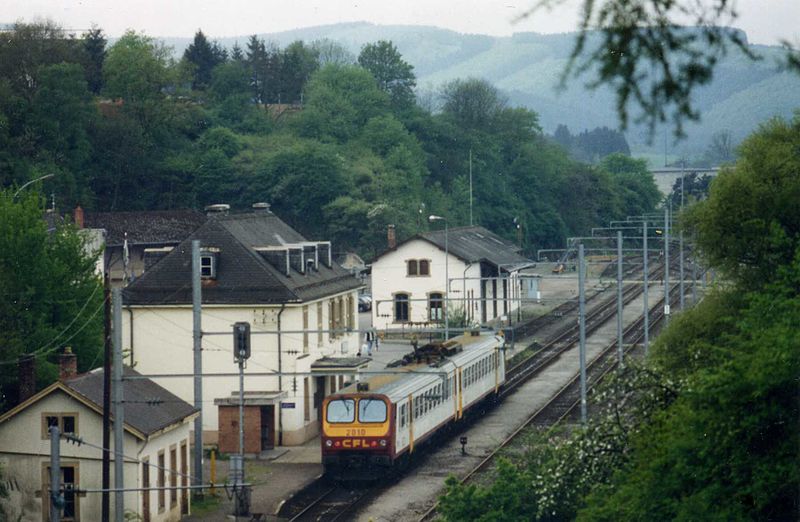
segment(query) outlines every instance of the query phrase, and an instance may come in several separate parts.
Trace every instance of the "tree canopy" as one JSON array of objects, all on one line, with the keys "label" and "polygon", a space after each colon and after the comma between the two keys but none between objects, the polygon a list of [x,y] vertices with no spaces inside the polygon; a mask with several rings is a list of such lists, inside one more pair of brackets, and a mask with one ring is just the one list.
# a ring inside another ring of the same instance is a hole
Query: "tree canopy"
[{"label": "tree canopy", "polygon": [[17,372],[12,370],[21,354],[33,354],[36,358],[37,381],[40,386],[49,384],[57,378],[57,354],[64,346],[71,346],[78,357],[80,371],[86,371],[99,361],[102,345],[102,321],[103,293],[100,279],[95,273],[95,257],[87,249],[86,239],[70,225],[61,223],[57,214],[44,212],[44,199],[28,187],[16,197],[14,189],[0,191],[0,297],[0,353],[4,370],[0,372],[0,410],[15,405],[17,398]]},{"label": "tree canopy", "polygon": [[[800,249],[797,242],[796,178],[800,128],[797,117],[793,122],[771,121],[744,142],[739,161],[713,181],[709,198],[694,204],[687,223],[696,235],[700,258],[726,276],[726,286],[713,291],[692,309],[679,313],[653,343],[650,358],[640,363],[630,357],[624,371],[617,372],[592,395],[594,413],[586,425],[530,432],[515,460],[502,461],[493,477],[481,485],[460,486],[454,478],[448,480],[440,511],[445,520],[576,520],[593,521],[648,520],[789,520],[796,517],[800,503],[800,404],[797,400],[797,377],[800,373],[800,336],[796,327],[800,317]],[[636,162],[620,155],[604,159],[603,168],[616,173],[636,170]]]}]

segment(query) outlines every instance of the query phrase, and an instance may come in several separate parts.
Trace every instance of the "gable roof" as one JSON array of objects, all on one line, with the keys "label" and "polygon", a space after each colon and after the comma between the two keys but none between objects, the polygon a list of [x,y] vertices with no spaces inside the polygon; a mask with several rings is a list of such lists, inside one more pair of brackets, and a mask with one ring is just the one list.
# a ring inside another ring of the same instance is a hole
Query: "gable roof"
[{"label": "gable roof", "polygon": [[[188,417],[193,416],[199,410],[149,379],[123,380],[124,398],[124,418],[125,428],[137,437],[142,438],[182,421]],[[103,411],[103,370],[100,368],[69,380],[56,382],[10,410],[0,417],[0,424],[54,392],[59,390],[73,397],[100,415]],[[135,370],[125,367],[123,377],[140,376]]]},{"label": "gable roof", "polygon": [[170,305],[191,303],[191,241],[198,238],[203,248],[214,249],[218,257],[215,280],[203,280],[202,301],[206,304],[276,304],[308,301],[358,288],[363,285],[349,272],[333,262],[330,267],[322,262],[318,262],[317,269],[306,270],[304,274],[291,269],[289,275],[274,266],[258,253],[257,248],[277,247],[308,243],[304,237],[269,211],[213,216],[149,270],[123,291],[125,303],[131,305]]},{"label": "gable roof", "polygon": [[[520,254],[520,248],[481,226],[468,226],[451,228],[447,231],[447,249],[449,253],[468,263],[486,262],[505,269],[511,269],[532,264],[534,262]],[[398,249],[407,243],[414,240],[421,240],[429,242],[443,251],[445,250],[445,230],[441,229],[418,234],[402,242],[392,249],[379,256]]]},{"label": "gable roof", "polygon": [[84,227],[105,229],[107,233],[107,246],[118,246],[123,244],[126,232],[129,245],[142,244],[176,244],[184,239],[206,221],[206,215],[194,210],[171,210],[167,211],[96,212],[84,212]]}]

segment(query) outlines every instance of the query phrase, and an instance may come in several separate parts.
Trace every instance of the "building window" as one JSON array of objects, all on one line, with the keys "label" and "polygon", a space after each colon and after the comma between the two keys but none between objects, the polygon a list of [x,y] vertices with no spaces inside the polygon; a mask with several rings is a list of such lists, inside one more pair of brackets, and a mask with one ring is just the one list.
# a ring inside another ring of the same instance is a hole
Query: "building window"
[{"label": "building window", "polygon": [[436,322],[444,320],[443,310],[444,312],[443,293],[430,293],[429,296],[429,319]]},{"label": "building window", "polygon": [[418,274],[418,265],[417,260],[407,260],[407,275],[410,276],[417,276]]},{"label": "building window", "polygon": [[180,456],[181,460],[181,484],[183,488],[181,491],[181,515],[188,515],[189,511],[188,492],[186,488],[188,487],[188,446],[186,441],[182,441],[181,444]]},{"label": "building window", "polygon": [[409,322],[409,295],[401,293],[394,296],[394,322]]},{"label": "building window", "polygon": [[201,278],[206,279],[216,279],[216,259],[214,255],[208,254],[203,254],[200,258],[200,266]]},{"label": "building window", "polygon": [[308,333],[309,325],[309,310],[308,305],[304,305],[302,309],[303,325],[303,353],[309,353],[309,331]]},{"label": "building window", "polygon": [[[80,507],[75,489],[79,489],[78,477],[79,473],[77,463],[71,463],[61,462],[61,475],[60,482],[63,489],[63,498],[64,504],[60,512],[60,519],[64,522],[76,522],[80,520]],[[48,521],[50,512],[49,492],[50,486],[50,466],[44,465],[42,473],[42,498],[43,520]]]},{"label": "building window", "polygon": [[142,486],[143,490],[142,497],[142,514],[144,522],[149,522],[151,518],[150,517],[150,466],[149,459],[142,459]]},{"label": "building window", "polygon": [[160,513],[164,511],[166,506],[166,499],[164,487],[165,487],[165,456],[163,450],[158,453],[157,461],[158,465],[157,485],[158,489],[158,512]]},{"label": "building window", "polygon": [[430,274],[430,264],[429,260],[419,260],[418,263],[418,267],[419,275],[422,276],[429,276]]},{"label": "building window", "polygon": [[347,297],[347,324],[349,329],[355,329],[355,300],[352,294]]},{"label": "building window", "polygon": [[317,344],[320,348],[323,344],[323,304],[321,301],[317,303],[316,311],[317,313]]},{"label": "building window", "polygon": [[303,386],[304,410],[304,421],[310,421],[310,378],[305,376]]},{"label": "building window", "polygon": [[177,489],[177,473],[178,469],[177,456],[177,448],[173,445],[170,449],[170,508],[176,507],[177,503],[178,492]]},{"label": "building window", "polygon": [[77,435],[78,433],[78,414],[70,412],[70,413],[42,413],[41,434],[41,439],[50,439],[49,428],[52,426],[57,426],[62,434],[67,433]]}]

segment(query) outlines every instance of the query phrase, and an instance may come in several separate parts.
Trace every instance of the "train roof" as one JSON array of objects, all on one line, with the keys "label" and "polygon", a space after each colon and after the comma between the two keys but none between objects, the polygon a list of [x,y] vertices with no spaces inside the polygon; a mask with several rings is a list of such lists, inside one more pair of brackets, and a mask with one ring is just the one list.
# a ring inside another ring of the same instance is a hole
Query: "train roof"
[{"label": "train roof", "polygon": [[363,381],[369,383],[369,391],[358,392],[356,384],[350,385],[337,393],[353,393],[382,394],[387,396],[394,402],[398,401],[415,391],[441,378],[442,373],[452,373],[456,367],[462,367],[492,351],[503,344],[503,340],[493,334],[484,334],[477,336],[472,336],[467,334],[454,339],[462,345],[462,351],[441,360],[433,364],[412,364],[394,369],[396,373],[377,375]]}]

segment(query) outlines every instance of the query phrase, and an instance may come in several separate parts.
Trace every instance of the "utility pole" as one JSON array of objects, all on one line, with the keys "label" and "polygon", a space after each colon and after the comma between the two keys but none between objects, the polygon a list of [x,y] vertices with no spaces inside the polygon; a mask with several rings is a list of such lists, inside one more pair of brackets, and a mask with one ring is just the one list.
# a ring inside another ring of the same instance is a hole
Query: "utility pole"
[{"label": "utility pole", "polygon": [[244,440],[244,371],[245,361],[251,356],[250,324],[246,322],[236,322],[234,326],[234,341],[233,345],[235,361],[238,363],[239,375],[239,455],[231,457],[231,466],[233,473],[234,488],[236,496],[234,511],[234,516],[248,516],[250,511],[249,493],[244,486],[245,481],[243,460],[245,451]]},{"label": "utility pole", "polygon": [[693,247],[693,254],[691,259],[692,273],[693,282],[692,289],[692,302],[695,306],[697,302],[697,293],[696,289],[697,285],[697,272],[696,253]]},{"label": "utility pole", "polygon": [[[193,486],[199,486],[203,485],[203,449],[202,434],[203,430],[202,401],[202,382],[201,307],[200,255],[200,240],[192,240],[192,292],[193,314],[193,344],[194,366],[194,407],[200,411],[194,422],[194,463]],[[202,489],[196,489],[196,497],[203,498]]]},{"label": "utility pole", "polygon": [[473,226],[473,186],[472,163],[472,150],[470,147],[469,152],[469,196],[470,218],[470,226]]},{"label": "utility pole", "polygon": [[[110,435],[111,425],[110,421],[111,401],[111,374],[112,359],[111,302],[110,277],[109,271],[110,267],[106,267],[104,278],[104,330],[103,395],[103,421],[102,446],[110,449]],[[103,522],[109,522],[110,510],[110,495],[109,491],[110,485],[110,452],[103,450],[102,457],[102,497],[101,518]]]},{"label": "utility pole", "polygon": [[664,212],[665,219],[664,238],[665,265],[664,272],[664,311],[665,323],[669,324],[670,305],[669,294],[669,284],[670,286],[669,277],[670,266],[669,257],[669,233],[670,227],[669,218],[670,220],[669,204],[666,204]]},{"label": "utility pole", "polygon": [[586,341],[585,318],[585,283],[584,246],[581,242],[578,247],[578,258],[579,267],[578,271],[579,281],[579,340],[580,380],[581,423],[585,424],[587,420],[587,400],[586,395],[587,391],[586,374]]},{"label": "utility pole", "polygon": [[114,397],[114,448],[115,454],[114,458],[115,478],[114,484],[115,492],[115,521],[120,522],[124,521],[124,463],[124,404],[122,337],[122,322],[121,291],[118,287],[113,292],[113,321],[114,359],[113,363],[114,377],[113,389]]},{"label": "utility pole", "polygon": [[623,240],[622,231],[618,229],[617,234],[617,327],[618,349],[618,359],[620,368],[624,367],[623,356],[624,358],[623,345],[623,330],[622,326],[623,304],[623,293],[622,289],[623,273]]},{"label": "utility pole", "polygon": [[643,221],[643,228],[643,300],[644,316],[643,314],[644,332],[644,346],[645,358],[649,352],[649,307],[648,300],[649,292],[648,269],[648,230],[647,221]]},{"label": "utility pole", "polygon": [[[685,302],[684,289],[684,239],[682,227],[679,233],[679,270],[680,280],[679,284],[680,300],[680,310],[683,311]],[[684,200],[684,188],[685,166],[685,159],[683,165],[683,170],[681,174],[681,189],[680,212],[681,214],[683,210]]]},{"label": "utility pole", "polygon": [[[60,490],[60,480],[61,476],[60,461],[60,431],[57,425],[49,428],[51,446],[50,465],[50,490],[49,494],[50,504],[50,522],[60,522],[61,512],[61,508],[63,501]],[[46,493],[42,492],[43,498]]]}]

